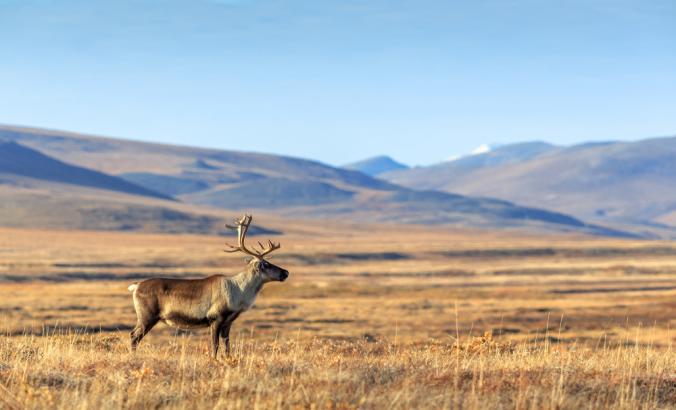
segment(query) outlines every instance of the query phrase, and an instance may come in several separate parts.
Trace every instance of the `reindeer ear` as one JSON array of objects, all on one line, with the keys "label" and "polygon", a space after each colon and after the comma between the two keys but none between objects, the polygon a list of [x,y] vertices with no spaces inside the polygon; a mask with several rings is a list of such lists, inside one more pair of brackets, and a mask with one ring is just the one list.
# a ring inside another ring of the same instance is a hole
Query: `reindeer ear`
[{"label": "reindeer ear", "polygon": [[252,262],[254,258],[252,257],[245,257],[244,259],[247,264],[248,264]]}]

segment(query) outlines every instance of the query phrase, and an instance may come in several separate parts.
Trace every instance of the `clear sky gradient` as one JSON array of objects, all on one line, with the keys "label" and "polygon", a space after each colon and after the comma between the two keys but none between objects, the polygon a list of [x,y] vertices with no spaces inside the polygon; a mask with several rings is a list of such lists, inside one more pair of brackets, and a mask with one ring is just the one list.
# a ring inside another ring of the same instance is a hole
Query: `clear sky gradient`
[{"label": "clear sky gradient", "polygon": [[576,0],[546,1],[537,0],[411,1],[392,0],[292,1],[218,0],[0,0],[0,123],[38,126],[160,142],[277,153],[312,158],[338,165],[383,153],[410,164],[427,164],[470,151],[483,143],[505,143],[535,139],[567,144],[589,140],[632,139],[676,134],[676,1]]}]

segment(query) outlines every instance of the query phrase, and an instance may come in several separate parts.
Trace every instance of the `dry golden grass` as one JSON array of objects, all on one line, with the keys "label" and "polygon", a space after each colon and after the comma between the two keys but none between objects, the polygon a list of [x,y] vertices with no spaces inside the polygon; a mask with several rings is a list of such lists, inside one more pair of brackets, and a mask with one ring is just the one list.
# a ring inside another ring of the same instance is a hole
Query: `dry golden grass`
[{"label": "dry golden grass", "polygon": [[[233,325],[234,353],[230,359],[209,360],[205,331],[181,332],[159,325],[143,342],[137,355],[129,352],[127,334],[135,319],[127,283],[148,276],[198,277],[216,273],[235,273],[242,265],[242,259],[221,254],[223,238],[203,236],[44,231],[0,229],[0,330],[6,336],[0,337],[0,407],[17,408],[295,408],[671,408],[676,406],[676,355],[672,349],[676,301],[676,245],[668,242],[636,242],[582,237],[532,236],[474,231],[445,231],[419,227],[314,225],[292,224],[281,239],[283,247],[274,261],[292,271],[289,281],[264,287],[255,307]],[[284,228],[273,219],[270,228]]]},{"label": "dry golden grass", "polygon": [[84,335],[5,338],[0,345],[2,363],[3,402],[7,407],[26,408],[276,408],[280,407],[341,408],[667,408],[676,402],[675,356],[646,347],[598,348],[561,348],[546,343],[535,345],[502,345],[486,339],[462,344],[460,350],[447,342],[401,343],[390,341],[353,341],[289,336],[277,341],[259,341],[249,335],[239,337],[233,357],[215,362],[207,358],[206,349],[188,337],[175,337],[142,349],[135,355],[130,354],[120,335]]}]

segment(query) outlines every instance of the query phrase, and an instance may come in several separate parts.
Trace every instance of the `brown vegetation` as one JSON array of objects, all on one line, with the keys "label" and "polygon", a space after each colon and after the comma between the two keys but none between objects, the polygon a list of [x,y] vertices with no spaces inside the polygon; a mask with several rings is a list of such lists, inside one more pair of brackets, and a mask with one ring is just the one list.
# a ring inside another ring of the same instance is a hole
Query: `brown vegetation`
[{"label": "brown vegetation", "polygon": [[[244,266],[241,258],[222,253],[224,238],[207,236],[44,231],[0,229],[0,327],[5,336],[0,339],[0,408],[145,408],[149,407],[236,408],[306,407],[329,408],[490,408],[671,408],[676,402],[676,355],[672,350],[676,289],[676,246],[669,242],[641,242],[554,236],[522,236],[475,231],[446,231],[404,226],[308,226],[297,224],[284,229],[283,248],[273,260],[291,270],[289,281],[264,288],[253,310],[242,315],[232,329],[233,357],[208,360],[206,338],[159,325],[134,355],[128,351],[128,332],[136,320],[127,286],[134,280],[151,276],[200,277],[215,273],[235,273]],[[273,220],[265,226],[280,229]]]}]

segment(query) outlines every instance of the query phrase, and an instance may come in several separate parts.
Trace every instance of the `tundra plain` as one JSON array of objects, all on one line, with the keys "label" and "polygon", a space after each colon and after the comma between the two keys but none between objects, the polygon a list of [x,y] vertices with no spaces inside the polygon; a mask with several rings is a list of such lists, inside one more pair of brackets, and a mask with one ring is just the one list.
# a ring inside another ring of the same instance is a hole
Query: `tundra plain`
[{"label": "tundra plain", "polygon": [[201,277],[213,274],[234,274],[245,265],[241,257],[221,252],[228,238],[220,236],[95,232],[0,228],[0,406],[11,409],[66,408],[513,408],[578,408],[659,409],[676,407],[676,354],[673,349],[676,305],[676,243],[611,239],[572,235],[540,235],[416,226],[291,222],[271,217],[255,221],[285,234],[273,237],[283,245],[271,261],[291,271],[289,281],[265,285],[252,310],[243,314],[232,327],[233,355],[213,361],[208,354],[207,331],[178,331],[160,324],[144,339],[136,354],[130,353],[128,333],[136,321],[128,284],[147,277]]}]

